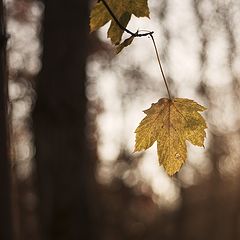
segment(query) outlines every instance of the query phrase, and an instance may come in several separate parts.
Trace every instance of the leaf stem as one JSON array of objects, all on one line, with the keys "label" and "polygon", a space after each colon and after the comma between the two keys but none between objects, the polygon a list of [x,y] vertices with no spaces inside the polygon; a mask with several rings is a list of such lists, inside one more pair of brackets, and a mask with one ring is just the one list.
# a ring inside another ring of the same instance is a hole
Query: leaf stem
[{"label": "leaf stem", "polygon": [[153,35],[154,34],[150,34],[150,36],[152,40],[154,47],[155,51],[159,66],[164,82],[168,93],[169,99],[172,99],[169,87],[168,86],[167,80],[164,73],[162,65],[160,59],[158,51],[156,45]]},{"label": "leaf stem", "polygon": [[[134,33],[122,25],[113,12],[105,0],[98,0],[98,4],[100,2],[104,3],[103,4],[106,8],[113,19],[117,24],[119,27],[121,29],[129,34],[134,37],[137,37],[150,36],[152,40],[154,47],[156,55],[160,69],[165,85],[168,93],[169,99],[172,99],[168,85],[167,80],[164,74],[163,67],[162,67],[158,51],[156,45],[153,35],[154,32],[152,31],[144,30],[140,30],[135,33]],[[144,33],[138,33],[142,31],[146,32]]]}]

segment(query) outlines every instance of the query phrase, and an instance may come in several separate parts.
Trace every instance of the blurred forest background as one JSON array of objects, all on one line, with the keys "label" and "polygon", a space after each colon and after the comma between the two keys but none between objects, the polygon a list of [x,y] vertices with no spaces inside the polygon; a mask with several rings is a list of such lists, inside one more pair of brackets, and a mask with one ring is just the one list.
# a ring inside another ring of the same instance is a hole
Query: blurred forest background
[{"label": "blurred forest background", "polygon": [[[106,27],[96,33],[89,34],[89,8],[96,2],[87,0],[54,0],[50,1],[28,0],[5,0],[7,23],[7,31],[10,35],[7,46],[9,75],[9,116],[11,152],[11,190],[2,191],[1,198],[11,191],[11,217],[1,199],[0,225],[0,240],[137,240],[235,240],[240,239],[240,66],[240,2],[232,0],[149,0],[151,19],[133,19],[129,26],[131,30],[141,29],[154,30],[162,61],[172,91],[175,96],[193,99],[209,108],[205,115],[208,125],[206,145],[204,149],[189,146],[188,161],[176,176],[169,178],[158,164],[155,144],[149,151],[133,155],[134,137],[134,130],[144,115],[141,111],[166,95],[150,38],[138,39],[116,57],[106,34]],[[9,182],[1,182],[1,186],[8,187]]]}]

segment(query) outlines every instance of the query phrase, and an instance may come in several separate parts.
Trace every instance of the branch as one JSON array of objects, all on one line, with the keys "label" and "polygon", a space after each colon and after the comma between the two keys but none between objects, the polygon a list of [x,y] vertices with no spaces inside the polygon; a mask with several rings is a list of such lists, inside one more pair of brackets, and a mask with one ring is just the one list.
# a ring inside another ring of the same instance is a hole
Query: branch
[{"label": "branch", "polygon": [[[100,2],[104,3],[103,4],[106,8],[113,19],[117,24],[119,27],[121,29],[129,34],[134,37],[137,37],[150,36],[153,43],[156,55],[160,69],[164,81],[165,87],[166,87],[169,98],[170,99],[172,99],[169,87],[168,86],[167,80],[164,74],[163,67],[162,67],[158,51],[156,45],[153,35],[154,32],[152,31],[140,30],[135,33],[134,33],[122,25],[113,12],[105,0],[98,0],[98,4]],[[138,33],[142,31],[147,32],[145,33]]]},{"label": "branch", "polygon": [[135,37],[139,37],[148,36],[154,33],[153,31],[141,34],[138,33],[138,31],[135,33],[134,33],[128,29],[126,28],[122,25],[114,14],[109,6],[105,0],[98,0],[98,2],[102,2],[108,11],[111,16],[112,17],[119,27],[121,29],[131,35]]}]

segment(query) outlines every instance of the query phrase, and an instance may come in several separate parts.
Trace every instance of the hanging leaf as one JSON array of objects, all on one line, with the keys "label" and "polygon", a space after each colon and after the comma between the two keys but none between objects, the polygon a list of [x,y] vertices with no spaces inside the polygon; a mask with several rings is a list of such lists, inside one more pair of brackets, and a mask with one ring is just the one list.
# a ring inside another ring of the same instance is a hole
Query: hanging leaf
[{"label": "hanging leaf", "polygon": [[123,48],[124,48],[130,45],[134,39],[134,36],[132,36],[126,39],[120,44],[117,46],[116,51],[117,54],[121,52]]},{"label": "hanging leaf", "polygon": [[204,118],[198,113],[207,109],[192,100],[181,98],[173,98],[175,99],[162,98],[158,102],[153,104],[149,109],[143,112],[147,115],[140,123],[135,132],[136,134],[136,138],[135,151],[145,150],[152,146],[155,141],[157,141],[157,149],[160,166],[162,164],[164,168],[169,175],[172,175],[179,171],[187,156],[186,140],[197,146],[204,146],[204,139],[206,135],[205,130],[207,127]]},{"label": "hanging leaf", "polygon": [[[132,13],[137,17],[149,17],[149,10],[147,0],[105,0],[108,5],[116,17],[123,27],[126,27],[130,20]],[[121,41],[122,36],[124,31],[118,26],[116,22],[112,17],[102,2],[101,1],[95,5],[91,12],[90,17],[90,27],[91,31],[95,31],[107,23],[107,22],[112,21],[108,30],[108,36],[111,40],[114,45],[118,45]]]}]

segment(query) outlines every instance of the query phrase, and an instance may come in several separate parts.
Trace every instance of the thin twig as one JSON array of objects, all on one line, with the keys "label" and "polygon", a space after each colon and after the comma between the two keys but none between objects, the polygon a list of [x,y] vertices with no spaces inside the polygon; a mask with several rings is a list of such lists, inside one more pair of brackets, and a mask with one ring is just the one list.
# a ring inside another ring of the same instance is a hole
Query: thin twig
[{"label": "thin twig", "polygon": [[[154,32],[152,31],[144,30],[140,30],[135,33],[134,33],[122,25],[117,18],[105,0],[98,0],[98,2],[102,2],[115,22],[116,22],[120,29],[121,29],[129,34],[134,37],[137,37],[150,36],[152,40],[154,47],[157,58],[159,65],[162,76],[168,93],[169,99],[171,99],[171,95],[170,92],[165,75],[164,74],[163,67],[162,67],[158,51],[156,45],[153,35]],[[147,32],[145,33],[138,33],[142,31]]]},{"label": "thin twig", "polygon": [[151,34],[153,34],[153,32],[151,32],[140,34],[138,32],[134,33],[122,25],[113,12],[105,0],[98,0],[98,2],[102,2],[108,11],[111,16],[117,24],[119,27],[121,29],[131,35],[135,37],[139,37],[148,36]]}]

